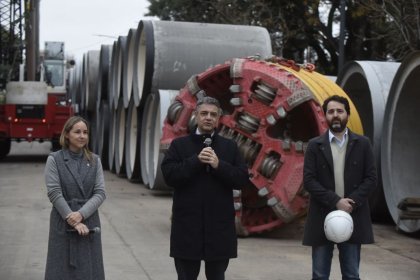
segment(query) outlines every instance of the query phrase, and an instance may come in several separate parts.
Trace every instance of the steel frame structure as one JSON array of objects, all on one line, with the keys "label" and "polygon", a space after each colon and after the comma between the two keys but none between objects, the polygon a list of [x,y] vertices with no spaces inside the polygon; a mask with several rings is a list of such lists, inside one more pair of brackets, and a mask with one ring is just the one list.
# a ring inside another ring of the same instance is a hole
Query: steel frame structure
[{"label": "steel frame structure", "polygon": [[17,79],[19,72],[19,65],[23,60],[24,43],[23,38],[24,34],[23,30],[24,22],[24,14],[22,11],[22,0],[2,0],[0,3],[0,23],[1,27],[0,36],[0,89],[4,88],[7,81]]}]

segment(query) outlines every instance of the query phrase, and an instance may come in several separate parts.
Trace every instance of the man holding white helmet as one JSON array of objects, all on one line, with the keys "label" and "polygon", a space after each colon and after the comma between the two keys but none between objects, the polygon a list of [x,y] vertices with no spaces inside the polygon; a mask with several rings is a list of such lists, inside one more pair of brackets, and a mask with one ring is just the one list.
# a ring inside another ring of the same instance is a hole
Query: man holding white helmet
[{"label": "man holding white helmet", "polygon": [[347,128],[347,124],[350,113],[349,101],[344,97],[335,95],[324,100],[323,109],[329,128],[326,133],[310,140],[305,154],[304,169],[304,188],[310,193],[310,203],[304,231],[303,245],[312,246],[312,279],[329,280],[334,247],[334,243],[327,239],[324,232],[324,221],[329,212],[336,210],[343,210],[351,215],[354,226],[352,235],[348,241],[338,244],[340,266],[343,279],[359,279],[359,269],[361,244],[368,244],[374,242],[368,199],[369,195],[376,186],[377,182],[377,177],[373,154],[369,138],[354,133]]}]

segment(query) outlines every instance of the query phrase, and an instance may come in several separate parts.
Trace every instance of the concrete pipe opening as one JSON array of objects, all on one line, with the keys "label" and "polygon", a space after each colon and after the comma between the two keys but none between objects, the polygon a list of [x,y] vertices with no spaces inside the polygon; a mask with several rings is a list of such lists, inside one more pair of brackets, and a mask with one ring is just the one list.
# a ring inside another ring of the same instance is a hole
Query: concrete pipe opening
[{"label": "concrete pipe opening", "polygon": [[132,97],[134,100],[136,106],[139,106],[141,101],[144,89],[150,90],[151,78],[153,74],[154,49],[153,36],[153,27],[151,21],[140,21],[137,29],[134,46],[134,61],[135,61],[133,69],[133,86]]},{"label": "concrete pipe opening", "polygon": [[[420,200],[420,178],[419,174],[420,158],[420,147],[417,142],[420,137],[420,126],[417,118],[420,106],[420,96],[419,92],[420,86],[420,52],[414,52],[407,57],[402,63],[396,74],[390,90],[385,111],[383,135],[381,145],[381,163],[383,184],[385,196],[390,213],[398,228],[406,232],[416,232],[420,230],[420,202],[407,207],[403,207],[407,199],[413,199]],[[411,214],[418,218],[410,218]],[[398,204],[402,206],[399,210]]]},{"label": "concrete pipe opening", "polygon": [[145,119],[146,123],[151,123],[152,130],[146,131],[151,135],[145,137],[150,138],[149,157],[148,161],[149,166],[148,171],[148,185],[150,189],[157,190],[166,190],[170,189],[166,184],[164,180],[160,171],[160,164],[163,159],[164,154],[160,150],[160,141],[162,134],[162,130],[167,113],[168,109],[173,102],[175,98],[179,91],[173,90],[159,90],[159,94],[156,94],[155,102],[153,104],[156,108],[152,110],[155,114],[152,119]]},{"label": "concrete pipe opening", "polygon": [[87,64],[85,69],[86,71],[84,75],[86,76],[85,83],[86,81],[85,87],[86,91],[84,92],[85,96],[85,110],[89,112],[95,112],[96,108],[96,103],[97,87],[99,68],[99,59],[100,51],[88,51],[86,58],[86,62]]},{"label": "concrete pipe opening", "polygon": [[122,76],[123,62],[123,57],[127,47],[127,37],[125,36],[119,36],[117,43],[115,53],[115,57],[112,59],[115,59],[113,67],[114,67],[112,74],[113,74],[112,79],[114,98],[114,103],[115,107],[113,108],[117,109],[119,105],[120,96],[122,95],[121,90],[122,92],[121,83]]},{"label": "concrete pipe opening", "polygon": [[116,123],[117,119],[116,116],[116,112],[113,108],[109,107],[109,124],[108,145],[108,154],[107,152],[108,158],[108,167],[110,171],[115,172],[116,172],[115,167],[115,142],[116,132],[115,134],[116,128]]},{"label": "concrete pipe opening", "polygon": [[123,105],[122,97],[118,102],[118,106],[116,112],[116,124],[114,134],[115,132],[115,146],[114,153],[115,173],[120,177],[126,177],[125,162],[125,157],[124,153],[125,149],[125,134],[126,114],[126,110]]},{"label": "concrete pipe opening", "polygon": [[97,118],[98,122],[97,127],[98,134],[97,139],[98,143],[97,146],[97,153],[101,158],[103,168],[106,170],[110,169],[109,164],[109,158],[108,154],[109,150],[108,145],[109,145],[110,119],[110,110],[108,105],[106,101],[102,101],[99,106],[99,110],[97,115],[102,117]]},{"label": "concrete pipe opening", "polygon": [[123,54],[122,77],[121,81],[122,85],[122,95],[125,108],[128,108],[132,95],[133,76],[135,52],[135,45],[137,34],[137,29],[130,29],[127,36],[126,47],[125,51]]},{"label": "concrete pipe opening", "polygon": [[88,65],[87,60],[87,53],[84,53],[83,56],[80,71],[80,103],[79,108],[81,113],[86,111],[86,93],[88,90],[88,82],[87,69]]},{"label": "concrete pipe opening", "polygon": [[134,182],[139,182],[141,178],[140,177],[140,167],[139,148],[140,137],[138,113],[138,107],[136,107],[133,99],[131,99],[128,107],[127,116],[125,138],[125,164],[126,174],[129,181]]},{"label": "concrete pipe opening", "polygon": [[107,98],[110,109],[113,110],[117,106],[114,102],[114,97],[116,94],[115,89],[116,91],[116,86],[114,83],[114,78],[115,72],[118,67],[118,65],[116,62],[118,49],[117,48],[117,41],[114,41],[112,47],[108,77],[108,93]]},{"label": "concrete pipe opening", "polygon": [[98,79],[97,83],[96,106],[96,110],[99,110],[101,105],[103,101],[108,102],[109,78],[110,63],[112,47],[111,45],[101,45],[99,60]]},{"label": "concrete pipe opening", "polygon": [[380,172],[381,161],[380,152],[385,107],[392,81],[401,63],[391,62],[363,61],[355,61],[346,64],[344,68],[339,74],[337,79],[337,83],[348,95],[355,105],[362,121],[364,133],[372,142],[378,174],[378,187],[372,194],[369,200],[371,208],[372,218],[377,221],[389,221],[390,217],[385,200]]},{"label": "concrete pipe opening", "polygon": [[149,94],[145,102],[145,109],[143,110],[142,119],[140,147],[140,151],[141,171],[141,177],[143,182],[147,187],[149,184],[149,175],[150,173],[148,161],[150,158],[151,135],[153,130],[156,123],[153,121],[156,117],[156,110],[157,106],[154,104],[157,102],[155,94]]},{"label": "concrete pipe opening", "polygon": [[82,98],[82,72],[83,68],[82,64],[77,64],[74,73],[74,81],[73,85],[74,89],[72,91],[72,103],[75,104],[81,104]]}]

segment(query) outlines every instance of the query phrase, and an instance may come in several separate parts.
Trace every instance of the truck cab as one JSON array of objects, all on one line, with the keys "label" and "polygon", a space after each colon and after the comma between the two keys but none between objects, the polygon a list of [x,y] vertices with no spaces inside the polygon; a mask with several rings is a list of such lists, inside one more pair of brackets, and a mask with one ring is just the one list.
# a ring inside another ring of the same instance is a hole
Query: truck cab
[{"label": "truck cab", "polygon": [[64,55],[64,42],[46,42],[44,53],[39,73],[40,81],[11,81],[7,83],[5,98],[0,106],[0,158],[6,156],[10,151],[11,141],[26,141],[30,142],[35,141],[51,141],[53,151],[59,148],[59,139],[62,128],[67,119],[74,114],[72,107],[67,97],[66,83],[67,77],[67,67]]}]

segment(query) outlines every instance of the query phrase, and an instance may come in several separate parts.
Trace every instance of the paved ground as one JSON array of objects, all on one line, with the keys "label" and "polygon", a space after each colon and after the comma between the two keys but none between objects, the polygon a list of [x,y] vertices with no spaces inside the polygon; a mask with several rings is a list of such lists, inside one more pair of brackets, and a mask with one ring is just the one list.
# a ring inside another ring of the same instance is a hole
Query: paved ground
[{"label": "paved ground", "polygon": [[[167,195],[157,194],[138,184],[134,184],[105,171],[107,193],[108,197],[101,209],[103,247],[106,279],[115,280],[175,280],[176,276],[172,259],[168,257],[171,197]],[[34,280],[43,279],[45,265],[48,234],[48,222],[51,206],[47,198],[43,177],[43,170],[49,144],[13,144],[11,155],[0,163],[0,280]],[[289,280],[310,279],[311,264],[309,248],[301,246],[302,220],[289,226],[263,236],[243,238],[239,239],[239,258],[231,261],[227,275],[227,280]],[[376,244],[363,247],[362,252],[361,277],[365,280],[420,280],[420,238],[408,236],[395,232],[393,225],[375,225]],[[337,261],[335,257],[331,279],[341,279]],[[199,280],[205,279],[201,273]]]}]

